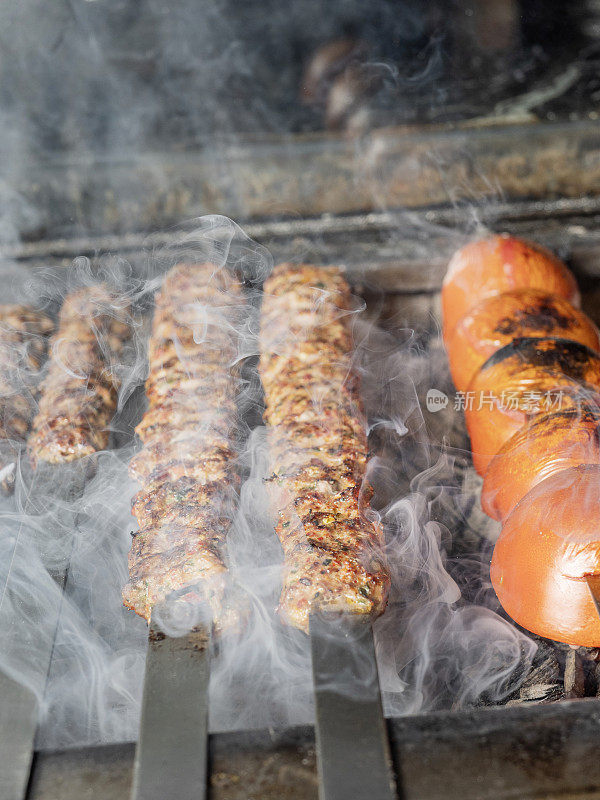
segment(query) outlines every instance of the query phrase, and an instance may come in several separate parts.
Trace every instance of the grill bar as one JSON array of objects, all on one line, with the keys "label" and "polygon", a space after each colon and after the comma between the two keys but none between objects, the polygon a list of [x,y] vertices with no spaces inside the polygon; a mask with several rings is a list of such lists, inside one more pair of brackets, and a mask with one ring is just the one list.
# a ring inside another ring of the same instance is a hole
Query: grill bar
[{"label": "grill bar", "polygon": [[369,621],[347,615],[342,617],[329,617],[313,614],[310,619],[310,631],[315,699],[315,717],[318,766],[320,775],[320,800],[394,800],[395,794],[389,745],[382,707],[372,628]]},{"label": "grill bar", "polygon": [[[35,694],[28,688],[7,675],[0,673],[0,799],[5,800],[22,800],[26,795],[33,757],[35,737],[38,725],[39,705]],[[26,512],[35,514],[41,511],[34,499],[36,490],[41,485],[54,485],[56,494],[66,500],[73,500],[83,493],[86,477],[90,474],[87,465],[69,465],[65,468],[41,467],[34,473],[25,504]],[[53,606],[35,604],[34,597],[27,611],[30,618],[43,618],[46,630],[55,632],[49,638],[39,637],[37,656],[46,680],[50,670],[55,640],[62,609],[62,593],[67,585],[68,565],[61,569],[49,569],[49,573],[61,591],[60,600]],[[74,533],[77,525],[77,514],[65,509],[59,521],[62,527],[72,518],[69,526]],[[24,529],[22,524],[17,535],[16,548],[21,547]],[[45,541],[38,541],[38,547],[43,560]],[[10,592],[10,573],[5,591]],[[56,478],[54,484],[50,482],[52,477]]]},{"label": "grill bar", "polygon": [[151,620],[144,684],[140,733],[135,755],[132,800],[165,800],[168,796],[181,800],[201,800],[206,797],[207,783],[208,700],[208,690],[210,670],[210,637],[206,629],[197,630],[180,637],[168,637],[158,631]]},{"label": "grill bar", "polygon": [[[35,737],[38,725],[39,707],[38,700],[31,690],[7,676],[0,673],[0,797],[7,800],[20,800],[26,796],[34,750]],[[44,666],[44,672],[49,675],[54,647],[54,640],[60,619],[62,604],[62,600],[53,610],[46,607],[40,610],[46,617],[49,613],[54,615],[50,624],[55,633],[51,641],[39,643],[38,655]],[[68,571],[66,570],[50,573],[62,592],[66,584]]]},{"label": "grill bar", "polygon": [[25,796],[29,778],[33,756],[33,747],[38,717],[38,701],[32,691],[0,672],[0,796],[5,800],[22,800]]}]

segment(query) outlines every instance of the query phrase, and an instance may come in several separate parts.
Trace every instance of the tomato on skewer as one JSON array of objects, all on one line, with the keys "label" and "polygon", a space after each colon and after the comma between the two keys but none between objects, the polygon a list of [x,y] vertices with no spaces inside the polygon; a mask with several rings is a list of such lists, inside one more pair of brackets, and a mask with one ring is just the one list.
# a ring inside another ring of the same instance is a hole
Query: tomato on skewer
[{"label": "tomato on skewer", "polygon": [[507,518],[495,548],[491,565],[491,581],[502,606],[518,624],[539,635],[572,645],[592,647],[600,647],[600,620],[585,578],[600,575],[600,466],[585,465],[561,471],[541,482],[526,495]]},{"label": "tomato on skewer", "polygon": [[502,234],[469,243],[455,254],[451,260],[442,286],[442,308],[445,337],[465,315],[470,310],[484,298],[520,288],[539,289],[567,300],[577,307],[581,301],[574,277],[563,262],[548,250],[538,245],[521,240],[506,234]]},{"label": "tomato on skewer", "polygon": [[535,486],[545,479],[562,470],[584,464],[600,464],[600,394],[590,398],[583,398],[579,406],[534,417],[522,427],[505,444],[492,460],[484,476],[481,502],[483,510],[491,517],[503,521],[522,498]]},{"label": "tomato on skewer", "polygon": [[537,289],[518,289],[484,299],[464,316],[447,336],[446,345],[452,377],[458,391],[464,391],[476,372],[490,356],[517,337],[558,337],[578,342],[596,350],[600,349],[599,332],[593,322],[583,313],[566,300]]},{"label": "tomato on skewer", "polygon": [[468,402],[465,409],[466,426],[470,437],[474,467],[483,476],[492,459],[500,449],[529,419],[553,409],[562,410],[579,406],[584,399],[600,390],[600,356],[589,348],[576,342],[552,338],[521,338],[515,340],[491,356],[471,381],[467,391]]}]

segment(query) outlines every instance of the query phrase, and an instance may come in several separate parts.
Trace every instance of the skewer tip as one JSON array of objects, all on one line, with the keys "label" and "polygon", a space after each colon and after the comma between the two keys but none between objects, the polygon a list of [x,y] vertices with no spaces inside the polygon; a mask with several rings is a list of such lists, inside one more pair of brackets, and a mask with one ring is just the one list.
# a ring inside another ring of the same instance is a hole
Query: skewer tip
[{"label": "skewer tip", "polygon": [[586,575],[585,578],[599,616],[600,616],[600,574],[594,574],[590,575]]}]

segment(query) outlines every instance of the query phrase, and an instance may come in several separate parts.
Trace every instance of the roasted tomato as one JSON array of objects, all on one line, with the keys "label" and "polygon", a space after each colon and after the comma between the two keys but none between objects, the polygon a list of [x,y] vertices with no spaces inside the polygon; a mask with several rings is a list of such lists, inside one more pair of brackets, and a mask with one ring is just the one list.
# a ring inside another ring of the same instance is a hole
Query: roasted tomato
[{"label": "roasted tomato", "polygon": [[520,625],[536,634],[575,646],[600,647],[600,622],[585,577],[600,575],[600,465],[576,467],[558,472],[540,483],[523,498],[507,519],[495,548],[491,565],[491,580],[497,595],[506,612]]},{"label": "roasted tomato", "polygon": [[463,317],[447,336],[446,344],[452,376],[457,389],[464,391],[475,373],[491,355],[517,337],[558,337],[578,342],[596,350],[600,349],[600,342],[597,328],[587,316],[566,300],[537,289],[519,289],[484,299]]},{"label": "roasted tomato", "polygon": [[562,261],[543,247],[503,234],[470,243],[458,251],[451,260],[442,286],[442,306],[444,331],[448,334],[465,314],[484,298],[520,288],[536,288],[569,301],[579,307],[580,297],[574,277]]},{"label": "roasted tomato", "polygon": [[505,443],[531,418],[553,410],[565,410],[580,405],[582,396],[594,394],[600,387],[600,356],[585,345],[563,339],[526,337],[514,340],[489,358],[472,380],[464,396],[466,425],[471,441],[474,466],[480,474],[484,474],[491,460]]},{"label": "roasted tomato", "polygon": [[483,510],[491,517],[504,521],[516,505],[534,486],[559,471],[583,464],[600,464],[600,394],[592,398],[582,398],[581,406],[544,414],[532,418],[507,441],[492,460],[485,474],[481,499]]}]

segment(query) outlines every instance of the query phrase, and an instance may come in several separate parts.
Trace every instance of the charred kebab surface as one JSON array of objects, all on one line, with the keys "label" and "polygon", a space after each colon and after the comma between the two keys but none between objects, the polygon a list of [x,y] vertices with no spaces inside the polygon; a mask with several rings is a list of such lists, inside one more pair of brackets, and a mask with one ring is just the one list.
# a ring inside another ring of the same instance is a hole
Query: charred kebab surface
[{"label": "charred kebab surface", "polygon": [[353,306],[349,286],[337,268],[284,264],[277,266],[265,284],[261,322],[260,371],[265,393],[270,472],[267,482],[272,507],[277,520],[276,531],[283,548],[285,564],[280,612],[286,622],[307,632],[309,615],[314,610],[329,610],[376,616],[384,610],[389,581],[385,566],[381,528],[376,515],[368,506],[372,491],[365,477],[368,457],[364,415],[359,393],[359,381],[352,364],[353,343],[351,329]]},{"label": "charred kebab surface", "polygon": [[47,352],[47,338],[54,328],[53,321],[45,314],[23,305],[7,304],[0,307],[0,485],[5,493],[10,492],[14,485],[15,460],[28,435],[35,411],[36,379]]},{"label": "charred kebab surface", "polygon": [[109,425],[117,405],[118,379],[114,368],[120,357],[125,341],[129,338],[130,328],[127,322],[129,310],[107,286],[98,284],[74,291],[67,296],[60,311],[57,330],[51,338],[48,372],[41,384],[39,405],[29,440],[29,451],[34,467],[41,463],[58,464],[74,461],[106,448],[109,440]]},{"label": "charred kebab surface", "polygon": [[145,384],[149,407],[135,431],[144,445],[130,462],[130,475],[143,486],[134,499],[132,509],[141,529],[135,535],[129,558],[130,580],[123,592],[124,604],[149,621],[153,608],[172,595],[191,603],[208,602],[216,628],[228,627],[238,615],[225,598],[226,560],[226,536],[231,520],[239,480],[236,465],[236,436],[238,380],[236,373],[238,342],[236,322],[246,311],[243,288],[232,274],[211,264],[179,264],[169,271],[156,298],[152,332],[149,344],[149,375]]}]

